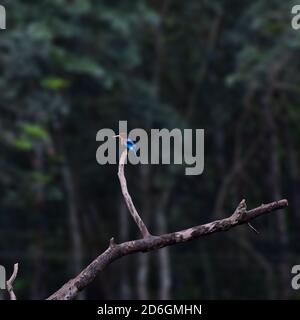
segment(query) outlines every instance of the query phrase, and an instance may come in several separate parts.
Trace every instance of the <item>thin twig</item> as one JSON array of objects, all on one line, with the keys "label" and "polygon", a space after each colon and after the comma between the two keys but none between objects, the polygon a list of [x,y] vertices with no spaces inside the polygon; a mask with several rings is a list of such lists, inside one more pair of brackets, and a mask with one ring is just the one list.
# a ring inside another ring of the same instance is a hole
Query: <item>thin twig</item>
[{"label": "thin twig", "polygon": [[252,230],[257,234],[259,234],[259,232],[253,225],[248,222],[247,224],[250,228]]},{"label": "thin twig", "polygon": [[18,272],[18,263],[15,263],[14,266],[13,272],[10,278],[6,283],[6,288],[10,296],[10,300],[17,300],[16,296],[13,289],[13,284],[17,276]]}]

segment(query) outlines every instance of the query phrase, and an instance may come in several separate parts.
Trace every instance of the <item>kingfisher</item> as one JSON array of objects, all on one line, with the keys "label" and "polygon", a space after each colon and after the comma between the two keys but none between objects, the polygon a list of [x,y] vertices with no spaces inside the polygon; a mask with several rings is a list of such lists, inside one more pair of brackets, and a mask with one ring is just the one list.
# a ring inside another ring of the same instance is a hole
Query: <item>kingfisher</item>
[{"label": "kingfisher", "polygon": [[136,146],[135,142],[131,139],[127,138],[127,137],[126,133],[123,133],[123,132],[118,135],[112,136],[115,138],[119,138],[121,141],[122,145],[124,145],[129,151],[133,151],[136,156]]}]

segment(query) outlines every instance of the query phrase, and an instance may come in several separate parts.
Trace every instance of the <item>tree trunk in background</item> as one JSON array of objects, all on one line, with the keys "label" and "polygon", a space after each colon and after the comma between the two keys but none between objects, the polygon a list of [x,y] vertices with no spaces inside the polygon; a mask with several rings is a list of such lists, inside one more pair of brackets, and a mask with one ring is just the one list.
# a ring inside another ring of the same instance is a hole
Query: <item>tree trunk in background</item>
[{"label": "tree trunk in background", "polygon": [[146,300],[149,299],[148,290],[148,282],[149,262],[149,255],[147,255],[143,253],[138,256],[138,262],[137,281],[137,289],[138,299],[142,300]]},{"label": "tree trunk in background", "polygon": [[[166,55],[164,37],[163,22],[171,4],[171,0],[165,0],[161,2],[159,12],[159,22],[156,28],[154,38],[155,56],[155,60],[153,76],[154,97],[154,102],[158,105],[160,104],[161,94],[161,83],[162,71],[164,64],[164,59]],[[157,257],[159,280],[159,299],[165,300],[170,299],[171,277],[171,270],[169,252],[169,248],[163,248],[157,253]],[[156,226],[158,234],[166,233],[166,223],[165,208],[172,188],[170,185],[170,189],[166,191],[162,191],[161,201],[158,204],[158,208],[155,213]],[[148,121],[151,125],[152,119]]]},{"label": "tree trunk in background", "polygon": [[[142,198],[142,208],[141,212],[142,218],[146,225],[149,226],[149,220],[150,209],[151,203],[149,186],[150,182],[150,165],[140,165],[140,179],[141,187],[140,187]],[[142,253],[144,254],[139,254],[138,258],[137,279],[137,289],[138,299],[144,300],[149,298],[148,282],[149,264],[149,255]],[[151,233],[151,228],[150,231]]]},{"label": "tree trunk in background", "polygon": [[287,159],[289,173],[289,177],[291,181],[290,183],[291,203],[292,211],[291,209],[291,214],[295,213],[295,221],[297,221],[297,212],[299,212],[300,204],[300,196],[299,198],[300,190],[300,178],[299,169],[298,165],[299,163],[297,155],[297,149],[295,145],[291,130],[289,119],[285,119],[283,126],[283,130],[285,141],[285,145],[287,149],[286,155]]},{"label": "tree trunk in background", "polygon": [[[237,245],[244,254],[237,254],[237,258],[239,258],[241,264],[246,270],[250,268],[252,271],[252,266],[247,265],[248,261],[249,260],[242,257],[250,257],[253,261],[253,265],[260,267],[263,273],[263,277],[266,287],[266,299],[272,300],[276,299],[277,294],[276,281],[276,277],[274,273],[274,269],[272,265],[265,256],[261,254],[259,250],[255,248],[255,246],[249,238],[250,234],[254,232],[250,228],[244,227],[235,231],[238,235],[238,241],[236,241],[236,235],[232,236],[230,233],[229,236],[234,243],[234,245]],[[237,180],[234,190],[235,196],[235,203],[239,203],[240,199],[244,198],[240,192],[242,189]]]},{"label": "tree trunk in background", "polygon": [[[270,197],[275,200],[280,199],[282,195],[281,188],[281,177],[280,162],[278,152],[280,149],[279,138],[277,132],[278,132],[272,110],[272,91],[270,90],[267,94],[264,100],[263,110],[265,117],[265,121],[267,132],[267,141],[269,152],[269,161],[268,166],[269,176],[268,174],[269,182]],[[279,252],[278,273],[280,284],[279,286],[281,294],[278,298],[286,299],[289,297],[290,273],[288,251],[289,242],[287,228],[286,216],[279,212],[275,213],[277,224],[279,244]]]},{"label": "tree trunk in background", "polygon": [[[83,268],[83,253],[82,240],[80,228],[79,216],[79,212],[77,202],[77,198],[75,192],[74,183],[72,175],[71,170],[67,162],[66,161],[62,168],[62,174],[67,195],[68,207],[68,213],[70,233],[71,239],[72,253],[71,270],[72,274],[76,275],[76,274],[80,273]],[[85,299],[85,292],[81,292],[78,296],[78,299],[81,300]]]},{"label": "tree trunk in background", "polygon": [[213,264],[211,263],[211,259],[210,252],[207,248],[205,242],[201,247],[201,252],[199,253],[204,274],[204,279],[202,280],[206,283],[207,292],[204,298],[207,299],[217,299],[217,293],[215,282],[215,278]]},{"label": "tree trunk in background", "polygon": [[[159,273],[158,271],[159,281],[159,295],[158,299],[165,300],[171,299],[171,270],[170,261],[169,248],[164,248],[159,250],[157,254],[158,256],[158,267]],[[159,235],[167,232],[166,212],[166,208],[168,199],[169,199],[170,189],[162,192],[156,213],[156,220],[157,232]]]},{"label": "tree trunk in background", "polygon": [[[31,294],[31,299],[38,300],[44,297],[46,293],[44,283],[46,282],[43,280],[44,274],[44,263],[43,259],[44,243],[45,236],[44,227],[44,223],[45,215],[44,217],[45,201],[45,192],[43,182],[36,178],[34,189],[35,198],[34,201],[34,219],[35,231],[34,242],[31,248],[32,263],[33,263],[32,271]],[[41,174],[44,172],[44,162],[43,145],[38,143],[34,150],[34,156],[33,154],[32,164],[34,172]]]},{"label": "tree trunk in background", "polygon": [[[224,120],[222,116],[222,107],[218,104],[215,109],[211,109],[211,118],[213,122],[212,138],[215,157],[214,158],[217,175],[216,184],[221,186],[223,177],[226,175],[225,140],[224,128]],[[211,253],[209,249],[207,249],[207,244],[204,242],[202,245],[202,250],[200,254],[200,258],[202,263],[206,286],[208,290],[206,299],[216,299],[217,295],[215,275],[213,270],[213,266],[211,262]],[[213,211],[213,215],[218,215],[223,216],[222,212],[224,203],[218,208],[219,204],[215,203]],[[223,254],[222,252],[218,254]]]},{"label": "tree trunk in background", "polygon": [[250,258],[252,258],[254,263],[260,267],[263,272],[266,286],[266,291],[267,293],[266,298],[272,300],[276,299],[277,292],[276,287],[276,279],[277,279],[274,273],[274,269],[271,263],[267,260],[263,254],[262,254],[257,250],[256,250],[249,240],[244,237],[239,238],[239,241],[236,241],[236,236],[234,237],[230,235],[231,238],[233,242],[239,246],[241,250],[247,254]]},{"label": "tree trunk in background", "polygon": [[[127,208],[124,200],[122,196],[120,200],[119,215],[119,226],[120,242],[124,242],[129,240],[129,218],[130,216],[127,210]],[[131,298],[131,291],[129,279],[129,270],[128,259],[125,258],[120,267],[120,298],[124,300],[132,299]]]}]

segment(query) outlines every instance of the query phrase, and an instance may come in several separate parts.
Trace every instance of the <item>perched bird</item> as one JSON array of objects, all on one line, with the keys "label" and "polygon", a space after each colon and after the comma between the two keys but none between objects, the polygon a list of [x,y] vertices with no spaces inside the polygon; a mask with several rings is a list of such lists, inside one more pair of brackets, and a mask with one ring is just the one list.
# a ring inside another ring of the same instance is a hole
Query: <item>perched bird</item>
[{"label": "perched bird", "polygon": [[121,133],[118,135],[112,136],[115,138],[119,138],[121,141],[122,145],[124,145],[129,151],[133,151],[136,155],[136,145],[134,141],[128,138],[126,134],[125,133]]}]

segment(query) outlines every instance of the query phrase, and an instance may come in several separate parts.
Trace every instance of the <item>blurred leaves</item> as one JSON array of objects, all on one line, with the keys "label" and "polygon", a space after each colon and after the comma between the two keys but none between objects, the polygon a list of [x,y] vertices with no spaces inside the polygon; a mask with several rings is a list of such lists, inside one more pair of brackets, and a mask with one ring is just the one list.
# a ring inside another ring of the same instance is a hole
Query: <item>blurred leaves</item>
[{"label": "blurred leaves", "polygon": [[[99,167],[95,159],[97,144],[94,137],[100,128],[117,128],[119,120],[128,120],[129,128],[205,128],[205,173],[199,177],[185,177],[181,166],[151,166],[148,184],[151,191],[146,197],[142,192],[145,183],[139,174],[139,168],[128,167],[129,184],[136,202],[143,208],[147,198],[152,212],[148,222],[155,229],[156,223],[156,205],[162,191],[169,190],[170,198],[163,212],[167,212],[167,230],[174,230],[210,220],[214,205],[225,180],[230,176],[233,182],[225,188],[226,195],[222,210],[230,212],[241,198],[247,197],[256,204],[269,199],[269,158],[279,154],[281,162],[283,193],[297,200],[299,181],[299,152],[297,146],[300,142],[299,66],[300,32],[293,32],[290,25],[290,9],[293,1],[272,0],[242,1],[233,0],[151,1],[58,0],[28,1],[14,0],[7,3],[10,15],[9,28],[1,34],[0,51],[1,128],[0,191],[1,241],[5,242],[18,236],[26,240],[10,245],[10,253],[19,256],[20,244],[24,245],[25,254],[37,244],[43,244],[47,268],[57,271],[55,275],[43,278],[43,285],[48,293],[58,287],[69,276],[66,253],[71,249],[68,210],[75,203],[70,203],[63,171],[67,164],[71,172],[76,204],[84,240],[85,261],[90,261],[99,251],[99,243],[106,243],[108,234],[118,234],[119,187],[114,166]],[[248,298],[255,291],[255,298],[261,298],[270,292],[256,259],[263,252],[264,264],[274,267],[278,260],[277,237],[271,221],[263,242],[257,243],[246,233],[238,234],[249,242],[249,252],[227,245],[225,236],[221,241],[198,244],[172,249],[172,291],[173,297],[198,298]],[[262,111],[262,102],[270,85],[274,70],[283,63],[274,85],[272,110],[278,131],[279,148],[271,155],[266,152],[270,137],[265,132],[265,117]],[[114,276],[102,285],[91,288],[90,297],[118,299],[119,273],[114,271]],[[27,273],[22,275],[18,288],[26,299],[33,293],[32,269],[37,257],[31,258],[23,262]],[[265,144],[243,168],[232,172],[236,159],[241,160],[255,139],[262,134]],[[299,227],[297,211],[288,217],[292,222],[291,233]],[[294,256],[298,256],[299,237],[296,232],[291,246]],[[288,142],[290,150],[294,150],[294,167],[285,153]],[[235,285],[229,286],[227,280],[234,267],[236,275]],[[129,279],[133,278],[138,270],[131,265]],[[152,293],[157,291],[156,281],[150,281]],[[193,266],[189,275],[185,278],[186,265]],[[205,254],[207,259],[195,254],[195,250]],[[200,286],[193,279],[205,279]],[[59,263],[49,257],[62,257]],[[247,281],[240,275],[247,272]],[[136,233],[130,231],[130,236],[136,237]]]},{"label": "blurred leaves", "polygon": [[28,139],[24,137],[20,138],[18,138],[13,141],[13,143],[14,147],[21,151],[28,151],[32,150],[33,146],[31,141]]},{"label": "blurred leaves", "polygon": [[36,124],[35,124],[25,123],[27,124],[23,124],[22,127],[23,131],[29,136],[31,136],[37,138],[44,139],[48,138],[48,134],[46,130],[40,126]]}]

